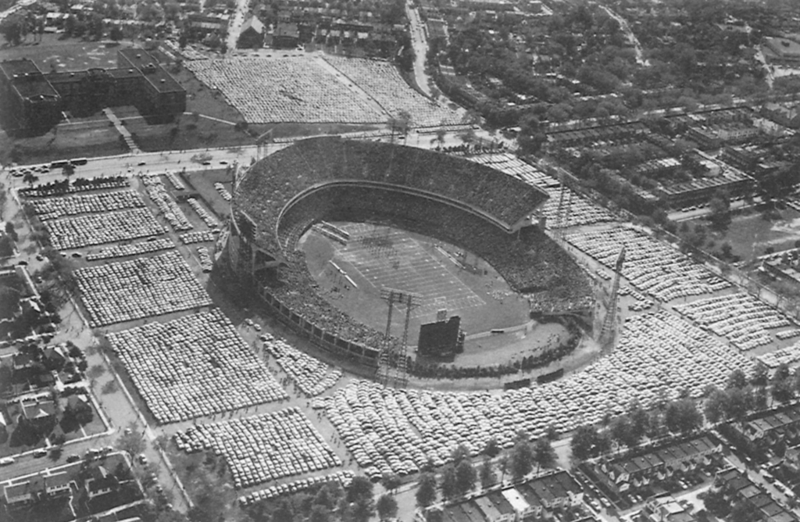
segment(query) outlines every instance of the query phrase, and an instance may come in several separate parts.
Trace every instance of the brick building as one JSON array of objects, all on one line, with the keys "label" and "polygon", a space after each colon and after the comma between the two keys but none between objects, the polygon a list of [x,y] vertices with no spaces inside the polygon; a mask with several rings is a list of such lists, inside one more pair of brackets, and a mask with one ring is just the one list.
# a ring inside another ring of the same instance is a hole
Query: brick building
[{"label": "brick building", "polygon": [[186,107],[186,91],[158,62],[155,57],[145,50],[132,48],[120,50],[117,55],[118,69],[94,68],[82,71],[42,73],[33,61],[25,58],[0,62],[0,111],[4,116],[3,126],[11,132],[24,132],[36,129],[48,129],[59,121],[62,111],[70,111],[74,113],[90,113],[102,107],[126,105],[134,105],[145,115],[168,115],[184,112]]}]

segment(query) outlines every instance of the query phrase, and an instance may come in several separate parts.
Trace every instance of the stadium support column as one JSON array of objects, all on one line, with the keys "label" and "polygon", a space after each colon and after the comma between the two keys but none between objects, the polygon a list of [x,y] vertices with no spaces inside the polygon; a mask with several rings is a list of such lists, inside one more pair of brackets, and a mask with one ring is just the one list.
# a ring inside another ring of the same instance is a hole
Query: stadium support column
[{"label": "stadium support column", "polygon": [[606,314],[599,338],[599,342],[603,348],[612,342],[614,337],[614,327],[617,316],[618,296],[621,276],[625,258],[626,250],[624,244],[616,260],[615,271],[611,292],[607,306]]}]

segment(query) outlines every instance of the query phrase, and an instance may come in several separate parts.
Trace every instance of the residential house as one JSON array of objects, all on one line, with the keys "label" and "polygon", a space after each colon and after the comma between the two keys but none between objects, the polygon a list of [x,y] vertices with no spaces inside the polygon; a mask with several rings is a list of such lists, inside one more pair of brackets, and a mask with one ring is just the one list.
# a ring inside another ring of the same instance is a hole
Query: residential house
[{"label": "residential house", "polygon": [[265,30],[264,24],[255,16],[251,16],[242,26],[237,46],[239,48],[251,48],[256,49],[262,47],[264,42]]},{"label": "residential house", "polygon": [[118,485],[118,481],[113,475],[109,473],[105,466],[99,465],[91,469],[91,477],[84,482],[84,487],[89,498],[90,499],[106,494],[116,489]]}]

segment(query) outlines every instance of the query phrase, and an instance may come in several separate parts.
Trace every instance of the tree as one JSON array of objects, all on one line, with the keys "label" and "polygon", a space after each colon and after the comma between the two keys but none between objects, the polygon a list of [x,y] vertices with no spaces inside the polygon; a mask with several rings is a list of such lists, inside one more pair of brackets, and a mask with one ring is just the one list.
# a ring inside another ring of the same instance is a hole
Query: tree
[{"label": "tree", "polygon": [[751,388],[738,389],[740,388],[734,388],[727,391],[728,400],[725,405],[725,413],[727,418],[739,422],[743,421],[751,407],[752,403]]},{"label": "tree", "polygon": [[498,462],[501,473],[501,480],[500,478],[501,483],[504,481],[505,475],[508,471],[510,462],[509,457],[507,453],[503,453],[500,457]]},{"label": "tree", "polygon": [[794,395],[793,383],[791,381],[789,367],[785,364],[779,365],[770,381],[770,384],[772,388],[772,395],[773,399],[779,402],[786,402],[792,399]]},{"label": "tree", "polygon": [[736,369],[731,372],[728,378],[726,384],[726,389],[736,388],[740,389],[744,388],[747,384],[747,379],[745,373],[740,369]]},{"label": "tree", "polygon": [[768,382],[768,378],[769,368],[762,361],[758,361],[755,366],[751,377],[750,382],[753,386],[761,387],[766,386]]},{"label": "tree", "polygon": [[72,163],[68,163],[62,167],[62,175],[69,181],[70,177],[75,173],[75,167]]},{"label": "tree", "polygon": [[127,453],[132,459],[143,452],[145,448],[145,444],[143,438],[143,433],[139,431],[135,422],[131,422],[125,432],[118,437],[115,443],[116,448]]},{"label": "tree", "polygon": [[442,492],[443,499],[450,500],[454,498],[458,490],[455,468],[452,464],[449,464],[444,467],[442,471],[440,487]]},{"label": "tree", "polygon": [[482,487],[486,489],[494,485],[497,479],[491,460],[487,458],[483,462],[479,469],[479,479]]},{"label": "tree", "polygon": [[356,502],[360,499],[373,499],[373,485],[368,478],[361,476],[357,476],[353,478],[349,487],[345,498],[348,503],[352,503]]},{"label": "tree", "polygon": [[597,448],[600,436],[594,425],[585,425],[577,428],[571,441],[571,448],[573,457],[581,462],[598,454]]},{"label": "tree", "polygon": [[515,482],[519,481],[526,475],[532,471],[533,467],[533,452],[526,433],[522,432],[517,434],[517,439],[509,457],[509,465],[512,478]]},{"label": "tree", "polygon": [[712,488],[707,492],[706,496],[703,500],[705,508],[709,513],[719,518],[724,518],[729,513],[730,507],[729,502],[725,499],[724,494],[720,491]]},{"label": "tree", "polygon": [[430,506],[436,499],[436,476],[429,472],[426,472],[421,474],[417,491],[415,495],[417,506],[424,508]]},{"label": "tree", "polygon": [[39,181],[39,179],[36,175],[31,172],[26,172],[23,177],[23,182],[25,182],[30,187],[32,187],[35,183]]},{"label": "tree", "polygon": [[470,492],[474,488],[477,477],[477,474],[471,461],[467,459],[464,459],[455,467],[456,489],[459,495],[463,496]]},{"label": "tree", "polygon": [[22,20],[16,17],[10,17],[0,25],[0,30],[5,40],[12,46],[20,45],[22,38]]},{"label": "tree", "polygon": [[699,427],[702,423],[702,417],[695,403],[690,399],[682,399],[668,404],[665,411],[664,422],[668,430],[674,433],[689,433]]},{"label": "tree", "polygon": [[492,438],[487,442],[483,451],[488,457],[493,458],[498,455],[502,451],[496,438]]},{"label": "tree", "polygon": [[116,42],[120,41],[123,39],[124,35],[121,27],[117,25],[115,25],[110,29],[109,34],[110,39]]},{"label": "tree", "polygon": [[323,506],[318,504],[313,504],[311,510],[309,517],[309,522],[332,522],[332,510]]},{"label": "tree", "polygon": [[401,481],[400,477],[396,474],[392,473],[384,473],[381,480],[382,484],[387,491],[393,491],[397,489],[400,485]]},{"label": "tree", "polygon": [[553,467],[556,461],[556,454],[549,439],[545,437],[540,437],[533,443],[532,452],[533,461],[537,464],[537,471],[541,468],[548,468]]},{"label": "tree", "polygon": [[611,422],[608,430],[611,438],[619,444],[631,447],[635,446],[638,442],[639,438],[635,437],[632,429],[630,420],[626,415],[615,417]]},{"label": "tree", "polygon": [[452,461],[453,465],[457,467],[462,461],[470,457],[470,450],[464,445],[462,444],[452,451],[451,456]]},{"label": "tree", "polygon": [[737,501],[731,508],[729,520],[732,522],[752,522],[753,520],[757,520],[761,518],[760,514],[755,507],[748,501]]},{"label": "tree", "polygon": [[397,502],[393,496],[384,493],[377,501],[377,509],[380,520],[385,520],[397,516],[398,508]]},{"label": "tree", "polygon": [[710,392],[705,402],[704,411],[706,419],[709,423],[716,424],[725,417],[727,409],[728,395],[725,391],[720,390],[714,387]]},{"label": "tree", "polygon": [[394,142],[394,137],[396,132],[405,137],[411,128],[412,122],[412,116],[408,111],[402,110],[397,114],[397,116],[389,118],[387,124],[391,130],[391,141]]},{"label": "tree", "polygon": [[636,439],[637,441],[642,439],[649,430],[649,417],[647,411],[642,408],[638,400],[634,399],[629,405],[628,410],[628,416],[630,424],[631,437]]}]

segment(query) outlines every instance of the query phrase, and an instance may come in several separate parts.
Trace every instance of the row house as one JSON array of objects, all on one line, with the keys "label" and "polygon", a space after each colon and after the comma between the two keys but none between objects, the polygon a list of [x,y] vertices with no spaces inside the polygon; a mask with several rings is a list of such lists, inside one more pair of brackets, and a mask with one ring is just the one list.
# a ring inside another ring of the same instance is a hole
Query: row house
[{"label": "row house", "polygon": [[764,440],[769,446],[780,440],[792,440],[800,436],[800,408],[795,407],[778,412],[774,412],[758,418],[747,421],[742,428],[742,434],[752,441]]},{"label": "row house", "polygon": [[796,522],[798,519],[796,515],[777,502],[765,491],[761,487],[750,480],[745,473],[733,467],[717,472],[713,488],[723,490],[731,504],[738,502],[745,502],[751,505],[758,514],[758,520],[765,522]]},{"label": "row house", "polygon": [[558,470],[510,488],[502,489],[496,488],[470,498],[442,506],[436,506],[428,509],[441,510],[445,522],[516,522],[533,517],[539,517],[546,511],[580,505],[583,500],[583,490],[576,480],[566,471]]},{"label": "row house", "polygon": [[595,466],[595,472],[606,484],[609,488],[617,492],[622,492],[647,486],[664,480],[671,476],[677,471],[691,471],[700,466],[706,466],[711,464],[713,456],[721,452],[721,445],[712,441],[707,435],[674,444],[643,454],[611,461],[603,461]]},{"label": "row house", "polygon": [[58,496],[71,494],[71,490],[70,486],[73,482],[71,478],[71,474],[66,472],[51,474],[42,474],[23,480],[25,481],[5,485],[4,490],[4,497],[7,505],[12,507],[24,505],[49,498],[53,498]]}]

